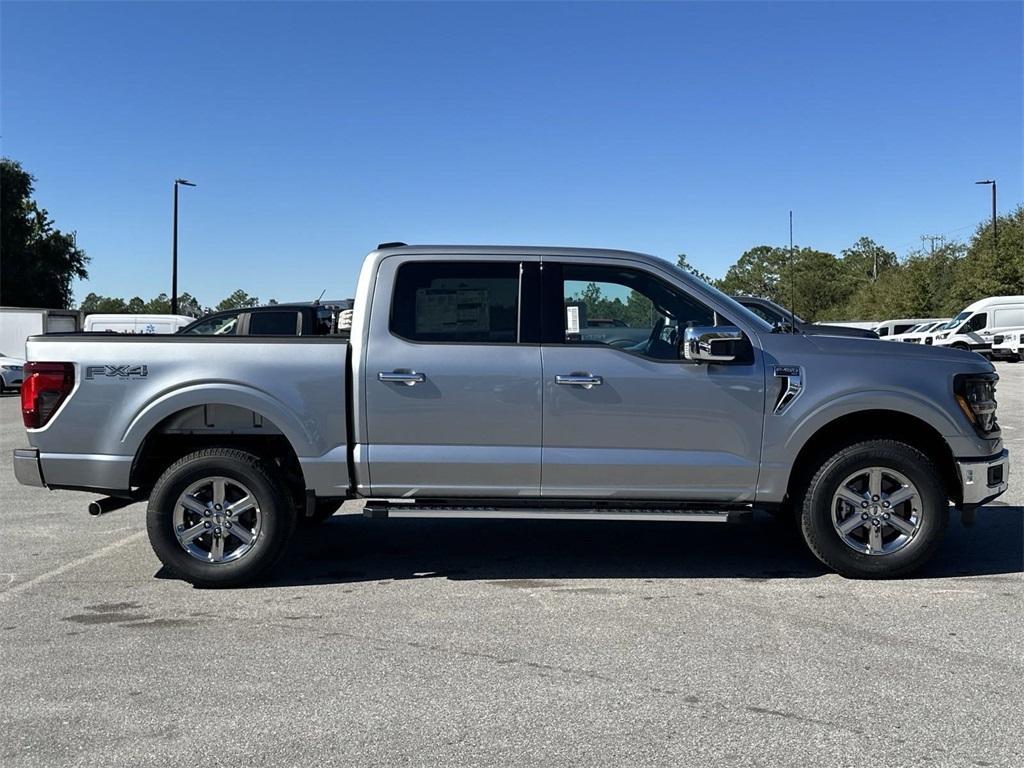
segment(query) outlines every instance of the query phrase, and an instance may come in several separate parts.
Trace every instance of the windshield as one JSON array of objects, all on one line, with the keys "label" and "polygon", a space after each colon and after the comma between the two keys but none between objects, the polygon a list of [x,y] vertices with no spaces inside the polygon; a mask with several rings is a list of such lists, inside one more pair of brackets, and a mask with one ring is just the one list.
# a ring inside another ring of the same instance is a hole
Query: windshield
[{"label": "windshield", "polygon": [[971,311],[963,311],[955,317],[934,330],[946,330],[954,328],[971,316]]},{"label": "windshield", "polygon": [[736,317],[740,317],[745,321],[758,328],[770,332],[774,326],[730,297],[689,272],[666,260],[665,265],[669,270],[698,284],[708,291]]}]

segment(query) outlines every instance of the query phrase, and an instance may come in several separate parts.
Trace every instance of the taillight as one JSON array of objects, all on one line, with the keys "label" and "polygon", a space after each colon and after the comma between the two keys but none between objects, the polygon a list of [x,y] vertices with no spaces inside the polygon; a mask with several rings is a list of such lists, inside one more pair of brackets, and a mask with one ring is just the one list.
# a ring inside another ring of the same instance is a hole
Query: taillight
[{"label": "taillight", "polygon": [[46,424],[73,388],[74,382],[74,368],[71,363],[29,362],[24,365],[24,378],[21,388],[21,404],[24,424],[26,428],[40,428]]}]

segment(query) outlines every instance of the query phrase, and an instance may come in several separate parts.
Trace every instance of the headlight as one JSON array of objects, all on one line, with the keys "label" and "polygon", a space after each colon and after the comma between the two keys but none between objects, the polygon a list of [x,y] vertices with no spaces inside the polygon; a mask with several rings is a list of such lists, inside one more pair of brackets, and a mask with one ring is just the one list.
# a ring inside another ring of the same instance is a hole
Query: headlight
[{"label": "headlight", "polygon": [[999,430],[996,418],[997,403],[995,397],[998,375],[994,373],[987,374],[959,374],[954,379],[954,392],[958,403],[964,413],[981,435],[987,436]]},{"label": "headlight", "polygon": [[23,366],[16,365],[2,365],[0,368],[6,371],[21,371]]}]

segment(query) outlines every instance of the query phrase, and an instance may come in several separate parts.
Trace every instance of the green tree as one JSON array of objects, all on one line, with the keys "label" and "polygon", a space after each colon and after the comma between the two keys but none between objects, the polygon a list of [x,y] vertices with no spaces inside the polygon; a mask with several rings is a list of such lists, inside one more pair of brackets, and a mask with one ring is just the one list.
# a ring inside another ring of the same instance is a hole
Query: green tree
[{"label": "green tree", "polygon": [[230,295],[217,304],[216,310],[241,309],[257,306],[260,303],[258,297],[251,296],[241,289],[237,289]]},{"label": "green tree", "polygon": [[123,313],[128,311],[126,302],[120,298],[101,296],[91,292],[85,298],[80,304],[79,309],[84,315],[103,313]]},{"label": "green tree", "polygon": [[17,162],[6,158],[0,158],[0,292],[0,304],[16,306],[34,306],[46,308],[69,308],[72,302],[71,282],[75,278],[86,279],[88,258],[76,245],[74,236],[57,230],[47,212],[32,199],[35,179]]},{"label": "green tree", "polygon": [[681,253],[677,257],[677,266],[693,275],[699,279],[710,285],[714,285],[715,281],[708,275],[690,264],[686,255]]},{"label": "green tree", "polygon": [[783,281],[789,258],[787,250],[766,245],[761,245],[750,249],[740,256],[736,263],[732,265],[716,286],[727,294],[741,294],[766,298],[782,303]]},{"label": "green tree", "polygon": [[992,224],[989,220],[978,226],[970,241],[950,296],[955,311],[980,298],[999,295],[1024,295],[1024,206],[1018,206],[1012,213],[997,218],[997,235],[994,245]]},{"label": "green tree", "polygon": [[[179,294],[178,301],[178,314],[199,317],[212,311],[201,306],[197,299],[187,292]],[[154,314],[171,314],[171,303],[169,297],[166,293],[162,293],[144,305],[143,312]]]},{"label": "green tree", "polygon": [[832,307],[847,300],[849,293],[846,281],[847,270],[842,262],[833,254],[809,248],[801,248],[794,252],[791,267],[784,273],[783,286],[780,290],[782,295],[777,302],[791,309],[803,319],[813,322],[822,318]]},{"label": "green tree", "polygon": [[851,246],[841,252],[842,263],[856,283],[873,282],[877,277],[887,270],[898,266],[898,260],[895,253],[879,245],[867,237],[861,237]]}]

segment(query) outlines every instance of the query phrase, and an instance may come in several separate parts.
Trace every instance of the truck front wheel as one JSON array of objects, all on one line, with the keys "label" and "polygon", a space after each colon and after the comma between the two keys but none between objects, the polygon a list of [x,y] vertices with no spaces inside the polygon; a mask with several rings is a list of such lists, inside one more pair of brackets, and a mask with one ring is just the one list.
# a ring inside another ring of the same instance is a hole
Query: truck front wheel
[{"label": "truck front wheel", "polygon": [[192,584],[207,587],[237,586],[253,580],[272,566],[282,554],[295,526],[295,509],[279,472],[275,466],[248,452],[224,448],[209,448],[187,455],[167,469],[152,489],[147,512],[147,526],[151,546],[165,567]]},{"label": "truck front wheel", "polygon": [[887,578],[906,574],[920,567],[933,555],[941,543],[948,521],[948,502],[942,481],[933,462],[917,448],[894,440],[871,440],[847,447],[824,459],[808,484],[799,503],[801,530],[808,547],[819,560],[842,575],[853,578]]}]

